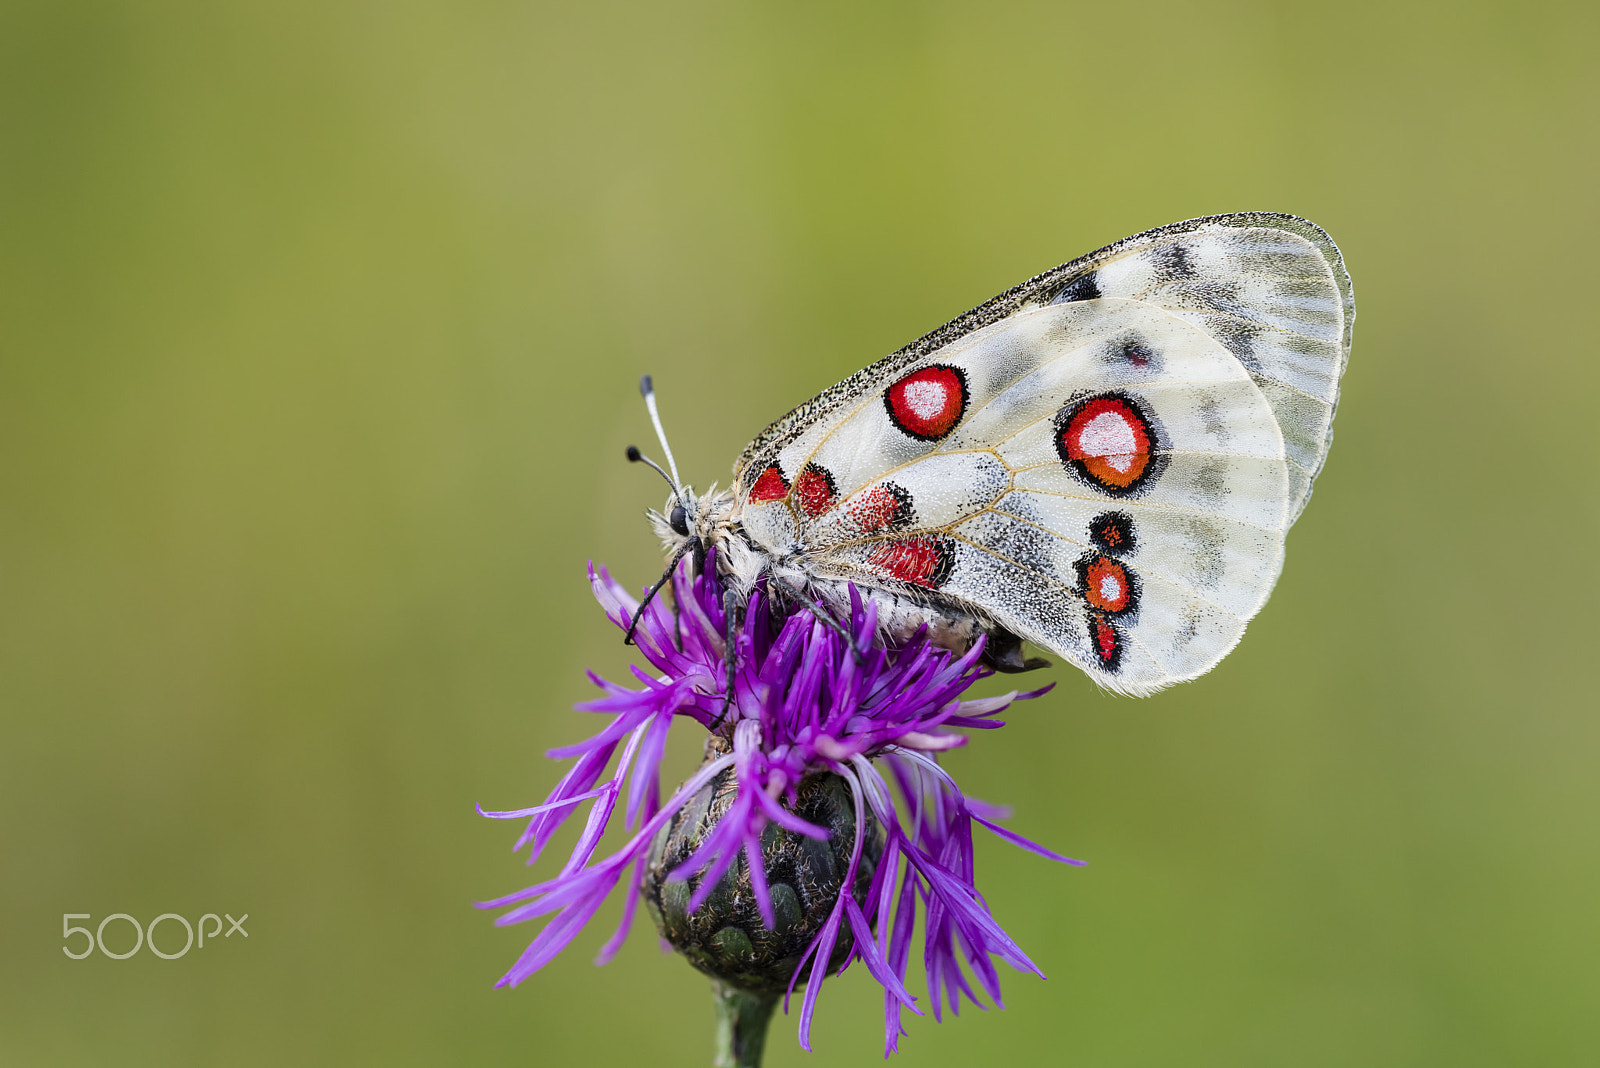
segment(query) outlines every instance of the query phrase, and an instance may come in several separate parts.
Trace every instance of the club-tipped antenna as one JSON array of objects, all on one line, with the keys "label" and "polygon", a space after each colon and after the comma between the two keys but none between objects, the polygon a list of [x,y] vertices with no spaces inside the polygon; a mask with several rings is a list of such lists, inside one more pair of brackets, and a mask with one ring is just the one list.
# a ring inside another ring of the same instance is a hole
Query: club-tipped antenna
[{"label": "club-tipped antenna", "polygon": [[626,450],[625,456],[630,462],[643,463],[653,469],[663,477],[673,491],[675,495],[679,492],[679,488],[672,478],[658,463],[646,456],[635,446],[629,445]]},{"label": "club-tipped antenna", "polygon": [[669,480],[676,491],[682,484],[675,463],[659,414],[651,376],[647,374],[640,379],[640,390],[655,430],[666,457],[671,474]]}]

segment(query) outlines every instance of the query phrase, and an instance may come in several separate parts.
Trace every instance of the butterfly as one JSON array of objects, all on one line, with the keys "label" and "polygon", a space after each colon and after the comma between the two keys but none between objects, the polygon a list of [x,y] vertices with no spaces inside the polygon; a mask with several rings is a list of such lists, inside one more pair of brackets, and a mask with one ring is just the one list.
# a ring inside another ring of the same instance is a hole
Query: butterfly
[{"label": "butterfly", "polygon": [[875,601],[880,629],[893,640],[923,629],[938,644],[962,652],[985,635],[985,661],[998,670],[1024,670],[1044,663],[1021,654],[1024,640],[1074,664],[1106,690],[1141,696],[1208,672],[1236,645],[1281,573],[1286,532],[1302,512],[1326,457],[1354,319],[1352,285],[1338,249],[1322,228],[1286,213],[1236,213],[1175,223],[1123,239],[1008,290],[801,404],[757,436],[736,459],[732,487],[698,496],[679,481],[648,377],[641,386],[672,474],[647,459],[674,487],[666,509],[650,517],[671,556],[668,575],[689,552],[700,567],[711,548],[734,618],[758,583],[811,609],[833,626],[849,613],[851,586]]}]

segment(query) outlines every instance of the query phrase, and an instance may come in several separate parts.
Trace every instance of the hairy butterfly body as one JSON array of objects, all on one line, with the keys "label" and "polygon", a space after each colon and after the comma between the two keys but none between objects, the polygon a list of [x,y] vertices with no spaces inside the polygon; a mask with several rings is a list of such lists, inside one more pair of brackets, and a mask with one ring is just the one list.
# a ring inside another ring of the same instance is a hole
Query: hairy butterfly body
[{"label": "hairy butterfly body", "polygon": [[846,612],[851,584],[877,601],[880,625],[894,638],[927,626],[935,641],[960,651],[987,634],[989,662],[1003,669],[1022,669],[1021,639],[1064,657],[1108,690],[1141,695],[1205,673],[1230,651],[1267,598],[1281,568],[1285,535],[1304,507],[1328,451],[1340,377],[1348,358],[1354,309],[1350,280],[1336,246],[1318,226],[1287,214],[1243,213],[1190,220],[1135,235],[1015,287],[818,395],[767,428],[738,457],[731,489],[699,496],[679,488],[655,527],[675,555],[715,546],[719,570],[740,599],[760,580]]}]

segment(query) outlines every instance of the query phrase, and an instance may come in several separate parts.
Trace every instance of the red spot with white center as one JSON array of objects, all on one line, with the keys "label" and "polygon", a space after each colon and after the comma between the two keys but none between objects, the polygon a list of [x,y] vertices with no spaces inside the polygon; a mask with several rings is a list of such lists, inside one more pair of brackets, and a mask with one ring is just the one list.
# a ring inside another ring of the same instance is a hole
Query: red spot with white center
[{"label": "red spot with white center", "polygon": [[885,543],[874,548],[868,556],[868,564],[887,576],[914,585],[935,589],[947,582],[954,565],[954,547],[944,538],[929,535],[902,539]]},{"label": "red spot with white center", "polygon": [[1082,591],[1085,598],[1094,608],[1110,613],[1121,613],[1133,605],[1134,595],[1132,581],[1125,567],[1114,559],[1104,556],[1096,556],[1084,565],[1082,571]]},{"label": "red spot with white center", "polygon": [[961,369],[943,365],[933,365],[913,372],[901,378],[886,390],[884,397],[890,419],[898,429],[919,440],[937,440],[949,434],[961,419],[968,401],[965,377]]},{"label": "red spot with white center", "polygon": [[832,476],[825,469],[813,464],[808,464],[797,477],[793,487],[797,503],[804,514],[814,518],[830,510],[836,502],[836,492]]},{"label": "red spot with white center", "polygon": [[790,487],[776,464],[766,467],[751,488],[748,499],[751,503],[764,503],[780,500],[787,496]]},{"label": "red spot with white center", "polygon": [[1062,460],[1088,478],[1114,493],[1133,489],[1151,472],[1155,451],[1155,438],[1148,421],[1129,398],[1114,394],[1092,398],[1077,405],[1062,422],[1057,441],[1057,448]]}]

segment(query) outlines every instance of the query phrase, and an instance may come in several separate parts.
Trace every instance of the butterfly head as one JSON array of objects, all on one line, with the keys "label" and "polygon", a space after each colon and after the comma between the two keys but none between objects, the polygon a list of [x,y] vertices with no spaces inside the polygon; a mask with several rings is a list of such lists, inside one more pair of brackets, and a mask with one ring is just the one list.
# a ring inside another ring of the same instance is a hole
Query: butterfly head
[{"label": "butterfly head", "polygon": [[643,375],[639,387],[667,463],[667,469],[643,455],[637,447],[630,445],[625,453],[630,462],[643,462],[660,474],[672,489],[667,511],[667,521],[671,530],[683,537],[690,536],[698,510],[692,491],[685,487],[678,475],[674,457],[660,418],[651,375]]},{"label": "butterfly head", "polygon": [[675,561],[685,552],[694,552],[695,569],[699,571],[706,550],[713,545],[727,546],[732,528],[733,495],[714,486],[704,495],[698,495],[679,478],[673,455],[659,413],[651,376],[645,374],[640,381],[640,390],[666,460],[665,468],[646,456],[636,447],[629,445],[626,454],[630,461],[643,463],[655,470],[669,485],[671,493],[662,512],[650,512],[652,524]]},{"label": "butterfly head", "polygon": [[705,494],[696,494],[692,486],[673,489],[660,511],[652,510],[648,513],[652,525],[669,555],[674,556],[681,550],[694,552],[697,571],[705,551],[713,545],[721,546],[721,551],[726,556],[728,540],[734,526],[731,521],[734,499],[731,493],[714,486]]}]

